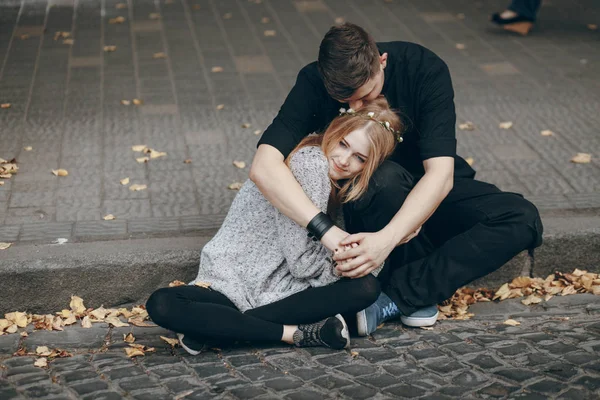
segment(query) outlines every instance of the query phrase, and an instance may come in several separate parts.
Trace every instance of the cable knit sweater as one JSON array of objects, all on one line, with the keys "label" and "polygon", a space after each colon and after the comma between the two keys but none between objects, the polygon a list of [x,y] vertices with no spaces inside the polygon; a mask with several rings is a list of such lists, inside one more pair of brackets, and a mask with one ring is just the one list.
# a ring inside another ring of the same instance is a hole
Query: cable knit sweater
[{"label": "cable knit sweater", "polygon": [[[261,193],[252,181],[247,180],[238,193],[218,233],[203,247],[198,275],[192,283],[207,282],[211,284],[211,288],[224,294],[243,312],[250,309],[274,302],[311,287],[325,286],[339,279],[333,272],[332,253],[319,242],[307,237],[307,231],[277,210]],[[294,154],[290,163],[290,169],[306,194],[322,212],[326,212],[331,188],[331,184],[328,175],[329,168],[328,161],[319,147],[304,147]]]}]

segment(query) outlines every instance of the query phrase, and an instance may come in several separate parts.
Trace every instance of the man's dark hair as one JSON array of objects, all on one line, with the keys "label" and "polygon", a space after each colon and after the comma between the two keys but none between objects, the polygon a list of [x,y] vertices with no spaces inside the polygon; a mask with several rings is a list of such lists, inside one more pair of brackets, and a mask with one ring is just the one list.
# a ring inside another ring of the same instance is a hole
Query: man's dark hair
[{"label": "man's dark hair", "polygon": [[327,92],[336,100],[342,100],[351,97],[355,91],[363,85],[379,71],[379,52],[375,40],[360,26],[347,22],[338,26],[334,26],[327,32],[320,45],[318,59],[318,68],[322,75]]}]

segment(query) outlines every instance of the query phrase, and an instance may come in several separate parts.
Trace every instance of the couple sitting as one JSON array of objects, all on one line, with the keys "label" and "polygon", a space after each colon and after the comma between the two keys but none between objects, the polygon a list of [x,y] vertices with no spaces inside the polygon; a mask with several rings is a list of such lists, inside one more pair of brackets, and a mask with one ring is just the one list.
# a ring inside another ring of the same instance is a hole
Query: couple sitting
[{"label": "couple sitting", "polygon": [[[520,251],[541,245],[542,225],[536,208],[519,194],[502,192],[494,186],[474,179],[475,172],[456,154],[455,115],[452,84],[445,62],[424,47],[408,42],[377,43],[361,27],[349,23],[331,28],[321,43],[318,62],[305,66],[275,119],[261,137],[248,180],[237,195],[219,232],[202,250],[199,274],[191,285],[159,289],[147,301],[148,314],[159,325],[178,333],[182,346],[192,354],[198,354],[207,339],[254,341],[282,341],[299,346],[323,346],[340,349],[350,345],[346,320],[355,318],[359,336],[371,334],[385,320],[399,317],[408,326],[427,326],[435,323],[438,313],[436,304],[450,297],[456,289],[499,268]],[[194,282],[207,282],[209,287],[196,286]]]}]

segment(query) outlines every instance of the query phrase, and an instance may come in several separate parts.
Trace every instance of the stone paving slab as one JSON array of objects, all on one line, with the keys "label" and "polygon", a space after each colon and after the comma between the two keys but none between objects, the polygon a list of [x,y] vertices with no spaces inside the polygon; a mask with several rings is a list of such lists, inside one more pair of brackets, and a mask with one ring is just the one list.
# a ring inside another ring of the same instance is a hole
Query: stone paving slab
[{"label": "stone paving slab", "polygon": [[[11,103],[11,108],[0,110],[0,158],[17,157],[21,171],[0,188],[0,241],[47,241],[62,237],[78,241],[214,229],[223,219],[235,194],[227,185],[247,178],[248,167],[240,171],[231,164],[234,159],[251,162],[259,132],[268,126],[293,83],[299,68],[315,59],[320,39],[337,18],[356,22],[370,31],[378,41],[406,40],[424,44],[448,62],[454,81],[458,122],[473,121],[475,131],[457,131],[459,155],[472,158],[479,177],[507,190],[522,193],[542,210],[600,208],[600,141],[598,134],[600,99],[600,31],[587,29],[587,24],[599,24],[600,8],[594,0],[554,0],[543,4],[535,31],[527,38],[509,35],[489,25],[488,15],[505,7],[505,1],[371,0],[254,1],[236,0],[137,0],[117,9],[118,0],[8,0],[0,3],[0,103]],[[130,147],[143,143],[169,155],[140,165]],[[118,182],[125,176],[149,189],[134,193]],[[578,152],[592,153],[591,164],[578,165],[568,162]],[[70,32],[74,43],[67,44],[53,38],[58,31]],[[70,176],[58,178],[49,172],[57,168],[67,168]],[[143,99],[142,106],[122,106],[121,100]],[[501,121],[513,121],[513,128],[504,131],[497,126]],[[553,137],[541,137],[540,130],[554,130]],[[118,219],[107,222],[101,218],[110,213]],[[104,46],[117,46],[114,52],[103,52]],[[116,17],[124,18],[123,24],[109,22]],[[167,58],[154,58],[154,53],[164,53]],[[457,42],[466,46],[458,51]],[[214,66],[224,71],[212,72]]]},{"label": "stone paving slab", "polygon": [[[600,296],[576,295],[555,298],[535,306],[523,306],[517,299],[494,303],[478,303],[470,308],[476,315],[472,321],[440,321],[430,330],[407,328],[396,322],[387,323],[369,338],[353,338],[351,348],[341,351],[319,348],[298,349],[282,344],[208,344],[200,355],[192,357],[179,348],[173,349],[158,337],[175,335],[158,327],[146,328],[132,327],[110,328],[103,324],[95,324],[93,328],[67,327],[64,332],[36,331],[23,338],[15,334],[0,337],[0,399],[50,398],[115,399],[309,399],[328,398],[351,399],[597,399],[600,395]],[[46,370],[34,367],[34,356],[16,357],[11,354],[20,347],[32,351],[41,345],[73,351],[73,357],[52,360]],[[157,348],[155,352],[131,360],[125,355],[123,337],[130,332],[134,334],[137,343]],[[519,326],[503,325],[508,317],[522,322]]]}]

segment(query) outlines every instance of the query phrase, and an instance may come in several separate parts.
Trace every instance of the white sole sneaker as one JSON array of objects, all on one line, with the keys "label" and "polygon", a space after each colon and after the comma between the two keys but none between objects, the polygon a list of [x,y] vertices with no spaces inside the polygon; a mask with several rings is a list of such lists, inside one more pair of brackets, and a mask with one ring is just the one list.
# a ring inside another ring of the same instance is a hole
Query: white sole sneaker
[{"label": "white sole sneaker", "polygon": [[183,341],[184,335],[185,334],[178,333],[177,336],[178,337],[180,346],[187,352],[192,355],[197,355],[201,353],[201,351],[194,350],[185,345]]},{"label": "white sole sneaker", "polygon": [[426,327],[431,326],[435,324],[439,315],[439,310],[436,314],[430,317],[421,317],[401,316],[400,318],[402,323],[407,326],[412,327]]},{"label": "white sole sneaker", "polygon": [[359,336],[368,336],[368,327],[366,315],[366,310],[363,310],[357,313],[357,332]]},{"label": "white sole sneaker", "polygon": [[350,339],[349,330],[347,325],[343,317],[339,314],[335,315],[335,317],[343,324],[342,333],[341,331],[342,337],[346,338],[346,344],[343,348],[349,348],[350,346]]}]

